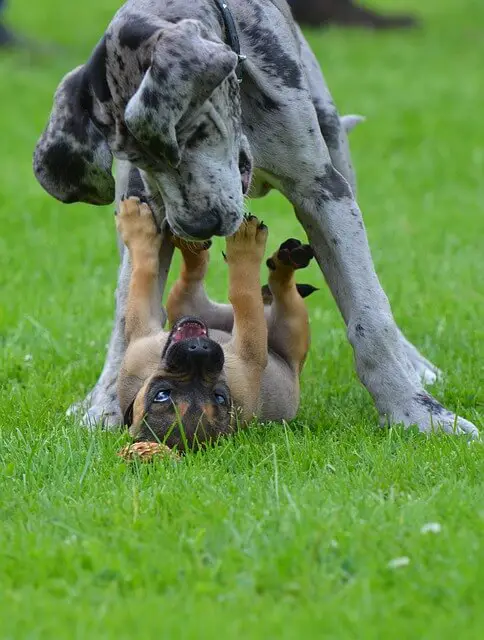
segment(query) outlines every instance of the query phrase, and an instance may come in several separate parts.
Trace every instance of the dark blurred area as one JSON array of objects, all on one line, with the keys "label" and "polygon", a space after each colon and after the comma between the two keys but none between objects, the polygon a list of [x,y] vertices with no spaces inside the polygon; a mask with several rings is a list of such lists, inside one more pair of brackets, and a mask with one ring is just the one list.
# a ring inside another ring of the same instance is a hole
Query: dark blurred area
[{"label": "dark blurred area", "polygon": [[288,0],[296,20],[303,26],[320,27],[330,25],[379,29],[404,28],[416,26],[417,22],[414,16],[403,14],[383,14],[372,10],[353,0]]},{"label": "dark blurred area", "polygon": [[15,38],[13,34],[7,27],[5,24],[5,0],[0,0],[0,47],[7,47],[13,45],[15,42]]},{"label": "dark blurred area", "polygon": [[[415,26],[417,22],[413,15],[389,15],[376,12],[353,0],[288,0],[296,20],[301,26],[320,27],[331,25],[377,29],[406,28]],[[6,0],[0,0],[0,48],[6,48],[21,44],[21,40],[16,35],[8,26],[5,21]]]}]

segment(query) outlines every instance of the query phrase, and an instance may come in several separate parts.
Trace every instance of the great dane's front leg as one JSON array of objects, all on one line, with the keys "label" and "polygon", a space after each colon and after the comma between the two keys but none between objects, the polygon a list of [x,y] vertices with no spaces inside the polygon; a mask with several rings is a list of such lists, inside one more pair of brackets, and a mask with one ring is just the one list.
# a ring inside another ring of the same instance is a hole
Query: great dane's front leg
[{"label": "great dane's front leg", "polygon": [[[299,27],[298,32],[301,49],[301,57],[306,73],[309,88],[321,133],[325,141],[333,167],[339,171],[351,186],[353,193],[356,199],[356,179],[352,164],[346,130],[342,125],[335,105],[317,60],[307,43]],[[417,374],[422,381],[427,384],[433,384],[440,375],[439,369],[426,359],[420,353],[405,337],[399,329],[400,339],[407,358],[408,364]]]},{"label": "great dane's front leg", "polygon": [[331,163],[322,140],[318,156],[327,158],[327,162],[319,166],[311,180],[302,180],[290,195],[321,267],[346,323],[349,339],[354,351],[357,372],[361,380],[373,397],[383,422],[402,423],[407,426],[415,424],[424,432],[441,429],[448,433],[464,433],[478,435],[474,425],[448,411],[425,391],[416,372],[410,365],[387,298],[375,273],[361,213],[348,183]]},{"label": "great dane's front leg", "polygon": [[[107,429],[115,429],[123,423],[117,395],[117,386],[118,376],[127,345],[125,335],[125,327],[126,321],[125,312],[131,274],[131,264],[129,254],[125,249],[122,240],[118,234],[118,242],[121,262],[119,270],[115,298],[115,319],[103,369],[97,383],[83,401],[73,404],[68,411],[68,415],[76,415],[82,425],[91,428],[99,425]],[[124,194],[147,197],[144,186],[139,177],[139,172],[126,162],[119,162],[117,173],[117,204]],[[162,298],[173,253],[173,246],[170,239],[164,236],[161,249],[158,281],[160,294]],[[166,311],[159,309],[164,324]]]}]

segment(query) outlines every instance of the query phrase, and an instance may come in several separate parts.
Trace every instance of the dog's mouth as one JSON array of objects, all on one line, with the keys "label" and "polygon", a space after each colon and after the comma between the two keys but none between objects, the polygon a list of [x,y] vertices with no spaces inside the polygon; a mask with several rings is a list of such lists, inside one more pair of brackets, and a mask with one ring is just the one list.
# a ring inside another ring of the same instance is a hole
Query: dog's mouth
[{"label": "dog's mouth", "polygon": [[203,337],[208,337],[208,328],[204,322],[201,319],[193,317],[187,317],[179,320],[173,327],[168,337],[163,353],[163,357],[171,345],[189,339]]}]

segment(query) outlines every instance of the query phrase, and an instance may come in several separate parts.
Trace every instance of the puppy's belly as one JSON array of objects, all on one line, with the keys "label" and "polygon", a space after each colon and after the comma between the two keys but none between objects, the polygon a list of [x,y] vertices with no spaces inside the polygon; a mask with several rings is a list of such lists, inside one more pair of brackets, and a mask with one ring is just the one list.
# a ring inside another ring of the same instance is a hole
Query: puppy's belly
[{"label": "puppy's belly", "polygon": [[[260,393],[259,411],[257,417],[264,421],[275,421],[290,420],[294,418],[297,412],[299,403],[299,380],[298,376],[281,357],[269,351],[268,363],[263,375]],[[221,345],[227,344],[233,336],[229,333],[217,330],[210,330],[210,337]],[[239,398],[242,403],[243,398]]]},{"label": "puppy's belly", "polygon": [[299,403],[299,380],[297,375],[287,364],[287,363],[274,353],[269,352],[269,360],[263,376],[261,388],[260,403],[260,412],[259,419],[263,421],[273,421],[292,420],[296,415]]}]

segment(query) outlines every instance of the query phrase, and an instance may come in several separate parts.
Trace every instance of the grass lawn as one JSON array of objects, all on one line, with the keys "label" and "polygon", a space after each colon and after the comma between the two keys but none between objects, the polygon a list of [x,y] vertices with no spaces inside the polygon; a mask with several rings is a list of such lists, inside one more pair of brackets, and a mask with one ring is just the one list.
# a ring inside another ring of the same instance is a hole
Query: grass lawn
[{"label": "grass lawn", "polygon": [[[309,299],[314,344],[303,377],[302,405],[298,419],[289,425],[256,426],[204,454],[188,455],[180,464],[160,463],[153,468],[129,469],[114,455],[127,437],[99,432],[91,436],[63,415],[68,405],[85,394],[100,372],[111,327],[117,262],[112,209],[62,205],[47,196],[32,178],[31,153],[51,107],[52,95],[63,73],[85,60],[118,4],[113,0],[70,2],[12,0],[10,20],[22,32],[63,48],[51,56],[0,55],[0,348],[0,515],[0,638],[384,638],[482,638],[484,634],[484,458],[482,445],[448,437],[427,438],[413,432],[378,430],[376,413],[368,395],[357,381],[342,322],[326,289]],[[411,33],[376,34],[334,31],[309,34],[341,111],[364,113],[369,120],[352,134],[352,148],[359,179],[359,194],[377,267],[397,318],[409,337],[447,373],[434,394],[484,430],[484,264],[484,82],[484,6],[480,0],[387,0],[386,7],[414,9],[424,17],[424,29]],[[271,246],[300,232],[288,204],[276,195],[250,205],[270,224]],[[223,261],[216,251],[208,287],[214,296],[224,298],[226,284],[218,275]],[[322,279],[314,266],[304,280],[320,286]]]}]

